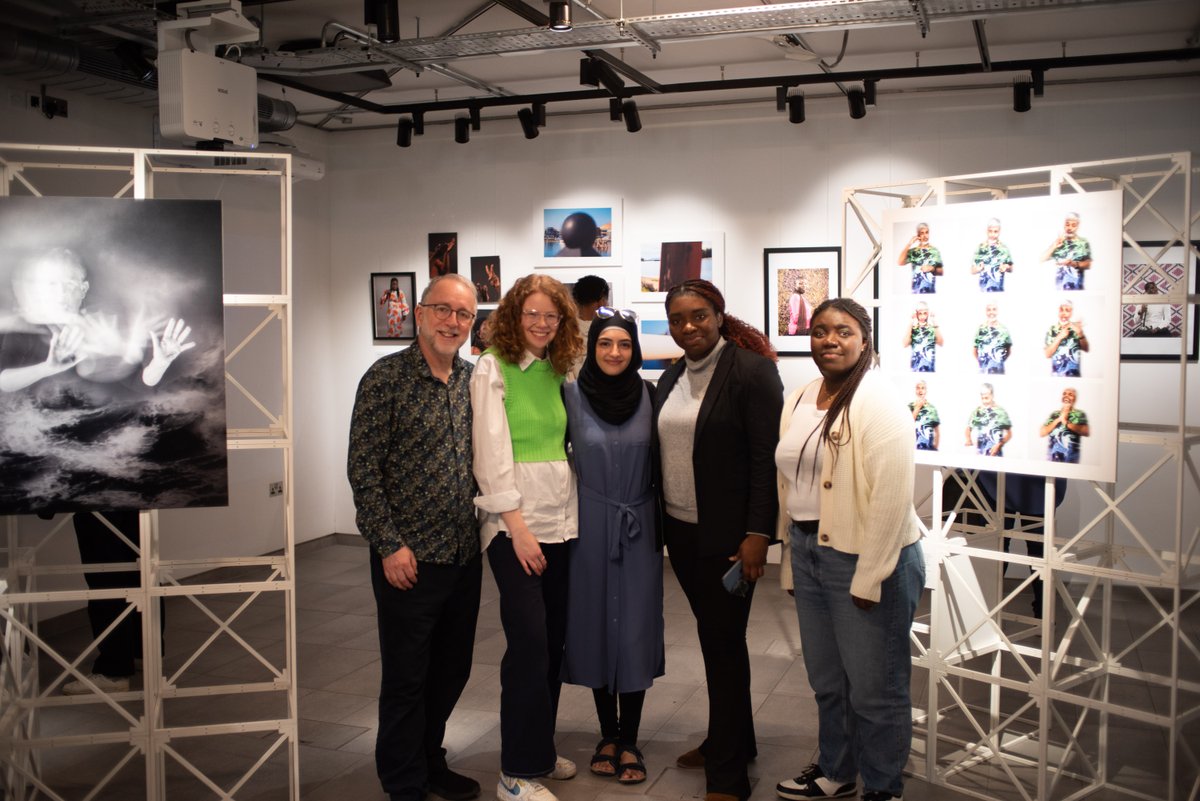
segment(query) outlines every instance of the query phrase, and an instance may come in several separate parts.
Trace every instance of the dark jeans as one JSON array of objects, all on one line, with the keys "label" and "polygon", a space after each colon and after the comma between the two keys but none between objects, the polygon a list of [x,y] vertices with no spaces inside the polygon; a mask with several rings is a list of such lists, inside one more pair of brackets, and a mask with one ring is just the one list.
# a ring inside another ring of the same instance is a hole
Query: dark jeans
[{"label": "dark jeans", "polygon": [[[751,794],[746,765],[757,756],[750,693],[750,666],[745,633],[756,583],[743,598],[725,591],[721,578],[732,566],[727,555],[684,557],[673,552],[670,558],[671,565],[695,616],[705,667],[709,705],[707,737],[699,748],[705,759],[707,792],[729,794],[744,800]],[[686,537],[696,526],[664,515],[664,523],[668,543],[674,537]]]},{"label": "dark jeans", "polygon": [[493,539],[488,549],[489,562],[499,590],[501,619],[507,643],[501,666],[501,770],[505,775],[527,778],[543,776],[554,770],[557,755],[554,738],[561,682],[560,676],[565,642],[568,578],[568,543],[541,544],[548,565],[541,576],[527,575],[517,559],[510,539],[503,531]]},{"label": "dark jeans", "polygon": [[[140,612],[133,610],[97,646],[92,672],[111,678],[131,677],[135,672],[134,659],[142,655],[142,624]],[[91,512],[78,512],[72,518],[82,564],[136,562],[138,555]],[[96,599],[87,601],[87,610],[93,637],[99,637],[128,607],[129,603],[122,599]],[[88,572],[83,575],[90,590],[139,587],[141,574],[136,570],[125,572]],[[139,542],[138,511],[103,512],[106,519],[134,544]]]},{"label": "dark jeans", "polygon": [[479,555],[463,566],[455,566],[418,562],[418,580],[412,589],[401,590],[386,582],[381,558],[372,550],[370,561],[372,584],[377,606],[382,675],[379,696],[379,725],[375,754],[378,773],[384,792],[407,801],[422,801],[428,774],[446,769],[445,750],[442,746],[446,723],[469,678],[480,598],[482,559]]}]

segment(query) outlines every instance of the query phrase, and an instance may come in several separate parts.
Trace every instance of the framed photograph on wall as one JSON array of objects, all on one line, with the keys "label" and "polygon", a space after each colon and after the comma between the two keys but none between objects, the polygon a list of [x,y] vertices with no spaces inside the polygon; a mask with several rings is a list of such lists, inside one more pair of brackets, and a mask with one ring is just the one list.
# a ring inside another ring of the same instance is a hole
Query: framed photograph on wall
[{"label": "framed photograph on wall", "polygon": [[683,350],[674,341],[670,334],[664,312],[653,311],[647,316],[639,309],[638,331],[643,357],[643,363],[640,373],[646,379],[657,380],[665,370],[684,355]]},{"label": "framed photograph on wall", "polygon": [[840,273],[841,251],[839,247],[764,248],[765,313],[764,330],[780,356],[802,356],[811,354],[809,327],[813,310],[821,303],[840,294]]},{"label": "framed photograph on wall", "polygon": [[620,265],[621,229],[621,203],[619,199],[606,200],[594,197],[576,202],[568,200],[547,201],[535,214],[535,230],[537,253],[536,264],[545,267],[609,267]]},{"label": "framed photograph on wall", "polygon": [[724,234],[717,232],[692,232],[694,233],[644,240],[638,243],[636,253],[629,259],[637,268],[630,275],[629,290],[631,303],[664,303],[668,290],[688,279],[702,279],[710,281],[724,291]]},{"label": "framed photograph on wall", "polygon": [[1187,361],[1196,362],[1200,333],[1196,323],[1196,306],[1186,304],[1152,303],[1154,295],[1200,291],[1200,243],[1193,243],[1191,256],[1193,289],[1187,288],[1189,250],[1180,244],[1167,247],[1167,243],[1160,241],[1138,242],[1140,249],[1128,246],[1123,249],[1122,266],[1122,292],[1124,296],[1137,295],[1145,296],[1146,302],[1121,305],[1121,359],[1135,361],[1176,361],[1180,358],[1181,338],[1187,342]]},{"label": "framed photograph on wall", "polygon": [[493,256],[474,256],[470,258],[471,272],[471,280],[476,288],[477,303],[498,303],[501,297],[501,260],[499,255]]},{"label": "framed photograph on wall", "polygon": [[620,308],[624,306],[622,283],[623,275],[619,268],[608,268],[588,269],[584,268],[550,269],[539,267],[534,271],[545,274],[560,281],[571,291],[576,283],[585,276],[594,275],[603,279],[607,282],[609,289],[609,298],[608,305]]},{"label": "framed photograph on wall", "polygon": [[452,273],[458,273],[457,232],[444,232],[442,233],[429,233],[427,254],[429,267],[429,279]]},{"label": "framed photograph on wall", "polygon": [[416,302],[415,279],[415,272],[394,272],[390,273],[372,273],[370,279],[372,317],[374,340],[413,340],[415,336],[415,320],[413,310]]}]

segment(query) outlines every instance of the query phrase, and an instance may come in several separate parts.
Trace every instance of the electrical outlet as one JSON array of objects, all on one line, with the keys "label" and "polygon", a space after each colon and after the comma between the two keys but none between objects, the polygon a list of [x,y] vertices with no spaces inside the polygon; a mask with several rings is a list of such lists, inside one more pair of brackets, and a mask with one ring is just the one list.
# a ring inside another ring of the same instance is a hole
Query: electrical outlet
[{"label": "electrical outlet", "polygon": [[269,484],[269,497],[275,497],[283,494],[283,482],[273,482]]}]

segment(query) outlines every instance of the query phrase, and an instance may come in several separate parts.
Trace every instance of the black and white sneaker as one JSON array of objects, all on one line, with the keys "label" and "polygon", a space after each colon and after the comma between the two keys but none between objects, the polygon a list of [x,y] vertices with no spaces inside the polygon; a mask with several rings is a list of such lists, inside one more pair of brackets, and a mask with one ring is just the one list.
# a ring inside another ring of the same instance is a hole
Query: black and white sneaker
[{"label": "black and white sneaker", "polygon": [[775,791],[779,797],[785,799],[807,799],[840,798],[852,796],[856,793],[856,782],[840,783],[826,778],[817,764],[810,764],[798,777],[778,783]]}]

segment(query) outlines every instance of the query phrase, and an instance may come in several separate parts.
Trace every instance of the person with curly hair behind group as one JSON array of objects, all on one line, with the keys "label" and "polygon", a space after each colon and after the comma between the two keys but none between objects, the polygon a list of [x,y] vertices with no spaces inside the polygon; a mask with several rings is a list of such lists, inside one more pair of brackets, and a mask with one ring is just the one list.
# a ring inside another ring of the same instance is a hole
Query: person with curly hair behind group
[{"label": "person with curly hair behind group", "polygon": [[778,536],[790,546],[790,559],[784,558],[780,584],[795,595],[804,662],[818,708],[818,761],[776,787],[777,796],[789,800],[854,797],[860,774],[864,785],[862,801],[901,799],[903,770],[912,745],[909,632],[925,580],[920,528],[911,497],[915,471],[912,441],[912,420],[887,380],[870,371],[875,362],[869,313],[852,299],[838,298],[824,301],[812,315],[811,352],[821,376],[791,394],[784,405],[776,456],[780,513]]},{"label": "person with curly hair behind group", "polygon": [[582,349],[575,306],[562,282],[537,273],[519,278],[489,319],[488,347],[478,360],[470,386],[473,420],[474,472],[481,492],[475,503],[484,512],[480,537],[500,594],[501,620],[508,646],[501,663],[501,774],[496,796],[503,801],[557,801],[538,778],[569,779],[577,773],[573,762],[557,755],[554,741],[566,624],[568,576],[568,542],[578,536],[577,488],[565,451],[567,417],[560,388]]},{"label": "person with curly hair behind group", "polygon": [[653,427],[662,468],[663,533],[671,564],[695,617],[705,668],[710,710],[705,742],[677,758],[677,766],[706,770],[706,801],[745,801],[751,793],[746,764],[757,756],[750,695],[750,666],[745,634],[756,580],[762,576],[770,538],[775,530],[777,509],[774,457],[783,392],[773,349],[763,333],[727,313],[722,293],[708,280],[690,279],[669,290],[666,301],[669,332],[686,356],[665,371],[655,391]]}]

